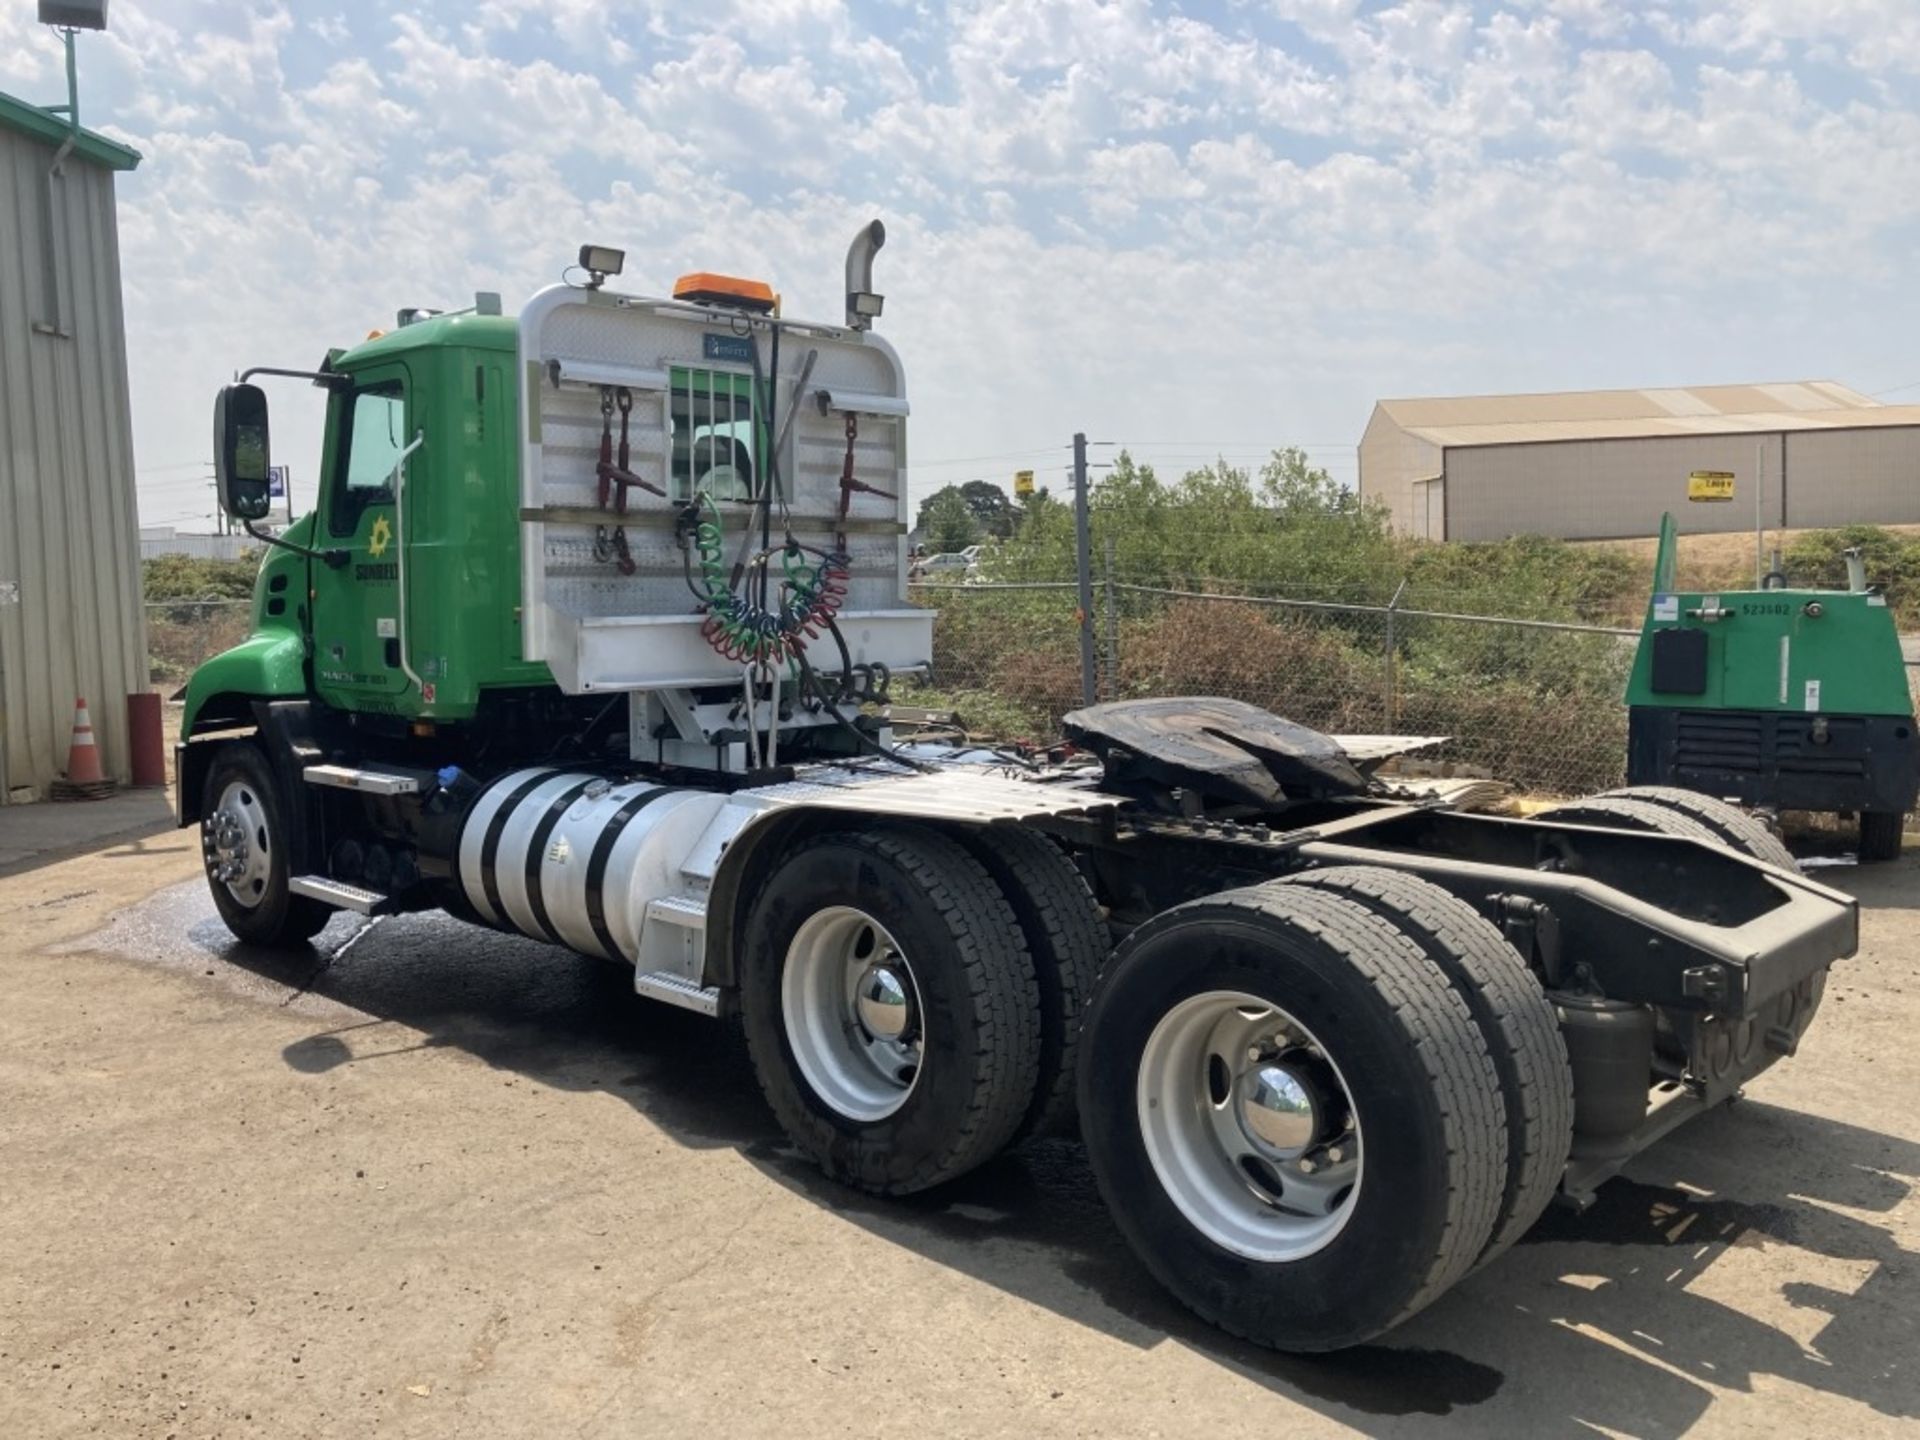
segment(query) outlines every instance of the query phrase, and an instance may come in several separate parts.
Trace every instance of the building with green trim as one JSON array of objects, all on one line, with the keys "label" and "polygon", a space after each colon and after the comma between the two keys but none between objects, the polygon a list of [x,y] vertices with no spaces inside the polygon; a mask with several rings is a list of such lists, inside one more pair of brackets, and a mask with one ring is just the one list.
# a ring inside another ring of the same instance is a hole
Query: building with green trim
[{"label": "building with green trim", "polygon": [[65,766],[76,697],[87,698],[107,775],[126,780],[129,767],[125,696],[147,682],[126,348],[116,221],[115,176],[140,164],[137,151],[34,105],[0,93],[0,803],[44,796]]}]

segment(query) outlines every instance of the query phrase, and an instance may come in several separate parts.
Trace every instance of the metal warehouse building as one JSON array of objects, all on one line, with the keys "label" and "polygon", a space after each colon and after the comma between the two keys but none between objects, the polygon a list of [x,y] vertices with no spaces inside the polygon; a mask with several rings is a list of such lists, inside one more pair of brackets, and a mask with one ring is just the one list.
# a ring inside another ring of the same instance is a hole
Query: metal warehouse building
[{"label": "metal warehouse building", "polygon": [[[1476,541],[1532,533],[1571,539],[1621,538],[1653,534],[1662,511],[1673,511],[1683,532],[1739,531],[1754,528],[1757,482],[1761,516],[1768,527],[1824,527],[1855,523],[1920,523],[1920,406],[1887,406],[1832,382],[1389,400],[1377,403],[1358,450],[1361,495],[1387,505],[1397,529],[1423,538]],[[1736,478],[1733,504],[1686,504],[1687,476],[1699,470],[1731,472]]]},{"label": "metal warehouse building", "polygon": [[107,775],[126,780],[129,768],[125,695],[146,688],[145,637],[113,177],[138,165],[137,152],[30,105],[0,94],[0,803],[25,788],[44,794],[65,763],[77,695],[88,699]]}]

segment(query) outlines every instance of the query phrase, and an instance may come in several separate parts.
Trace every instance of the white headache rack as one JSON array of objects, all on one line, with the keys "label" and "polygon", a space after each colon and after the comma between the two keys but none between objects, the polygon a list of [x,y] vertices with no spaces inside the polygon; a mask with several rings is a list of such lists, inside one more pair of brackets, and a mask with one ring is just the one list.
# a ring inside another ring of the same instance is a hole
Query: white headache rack
[{"label": "white headache rack", "polygon": [[[932,614],[906,603],[906,386],[893,348],[869,332],[793,322],[682,301],[649,299],[557,285],[535,294],[520,315],[519,355],[524,399],[521,516],[524,655],[544,661],[567,693],[661,689],[738,683],[742,668],[706,643],[699,598],[688,589],[688,554],[700,585],[698,549],[684,520],[690,503],[719,528],[724,572],[762,551],[763,516],[776,546],[790,529],[799,543],[827,552],[843,534],[850,566],[838,622],[855,665],[883,664],[898,672],[925,666],[931,657]],[[842,668],[834,637],[823,632],[806,653],[823,672]],[[842,490],[850,444],[855,487]],[[777,583],[782,557],[767,562]]]}]

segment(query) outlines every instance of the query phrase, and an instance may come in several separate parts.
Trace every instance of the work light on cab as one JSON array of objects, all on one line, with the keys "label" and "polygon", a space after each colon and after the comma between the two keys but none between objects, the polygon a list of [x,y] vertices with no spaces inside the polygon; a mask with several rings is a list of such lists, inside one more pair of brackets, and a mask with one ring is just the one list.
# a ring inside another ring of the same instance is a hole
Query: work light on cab
[{"label": "work light on cab", "polygon": [[589,273],[588,288],[598,289],[608,277],[621,275],[624,264],[624,251],[611,247],[584,243],[580,248],[578,256],[578,266]]},{"label": "work light on cab", "polygon": [[681,276],[676,282],[672,293],[675,299],[700,304],[736,309],[756,314],[769,314],[776,310],[777,298],[771,287],[764,282],[707,272],[695,272]]}]

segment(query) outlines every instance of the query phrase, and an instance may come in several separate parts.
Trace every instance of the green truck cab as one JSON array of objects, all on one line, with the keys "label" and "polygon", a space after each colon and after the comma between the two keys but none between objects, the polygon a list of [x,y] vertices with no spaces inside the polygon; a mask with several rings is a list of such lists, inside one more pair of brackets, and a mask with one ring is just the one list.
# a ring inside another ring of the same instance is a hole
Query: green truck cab
[{"label": "green truck cab", "polygon": [[[341,714],[432,726],[473,720],[490,700],[553,684],[545,664],[521,658],[519,588],[517,326],[513,318],[466,312],[420,318],[348,349],[332,351],[312,379],[327,395],[316,507],[287,530],[262,563],[248,640],[199,666],[187,687],[182,739],[233,724],[250,724],[260,703],[312,700]],[[204,752],[182,745],[181,822],[194,819]],[[409,452],[416,437],[433,438]]]},{"label": "green truck cab", "polygon": [[1899,852],[1902,821],[1920,793],[1920,745],[1899,640],[1887,600],[1859,576],[1848,591],[1779,588],[1709,593],[1674,589],[1675,529],[1670,515],[1663,519],[1653,590],[1629,683],[1629,783],[1636,785],[1675,785],[1774,811],[1857,812],[1861,818],[1861,859],[1886,860]]}]

